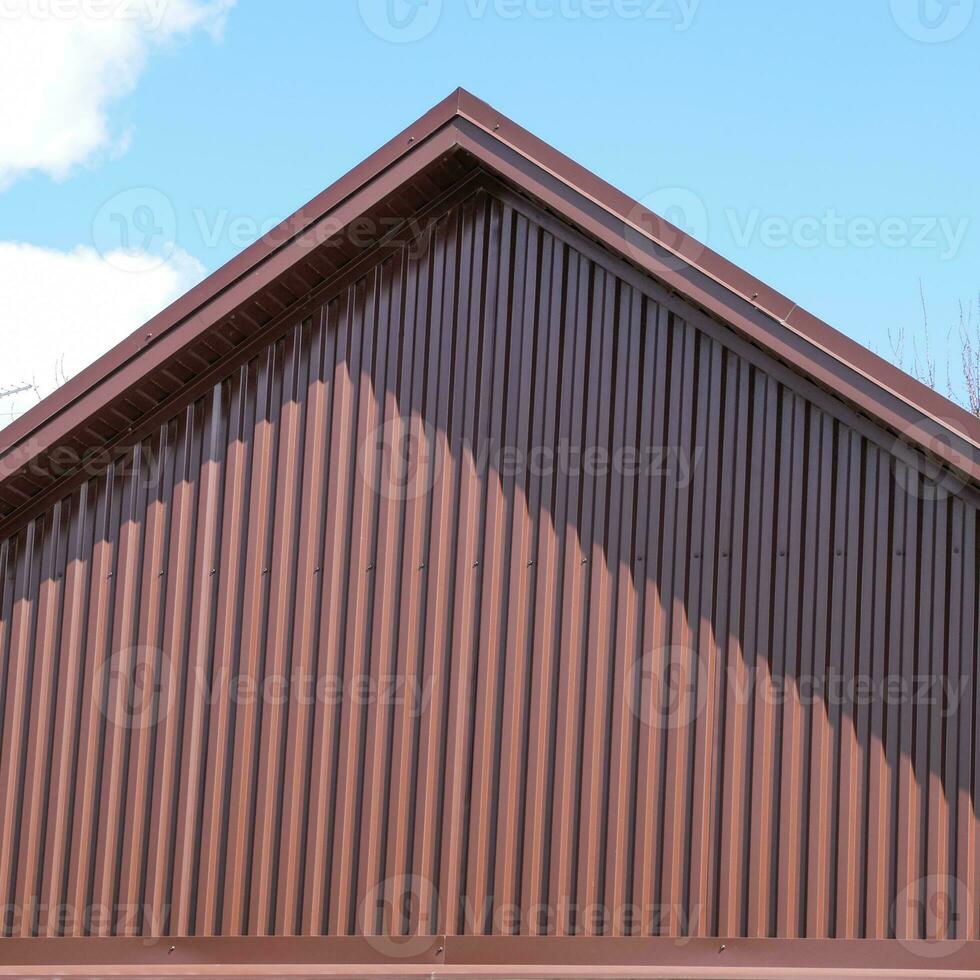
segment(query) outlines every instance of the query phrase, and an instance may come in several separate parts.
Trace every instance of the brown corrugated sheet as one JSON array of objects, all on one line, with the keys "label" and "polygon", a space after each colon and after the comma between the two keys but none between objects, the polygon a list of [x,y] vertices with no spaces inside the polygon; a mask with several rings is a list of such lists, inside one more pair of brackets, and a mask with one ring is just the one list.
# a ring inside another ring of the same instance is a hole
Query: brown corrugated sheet
[{"label": "brown corrugated sheet", "polygon": [[[0,891],[5,936],[475,934],[980,939],[980,822],[978,818],[978,498],[973,486],[930,482],[895,437],[509,189],[488,180],[436,216],[421,239],[386,252],[145,438],[122,460],[82,483],[0,543]],[[925,676],[935,684],[893,697],[836,696],[834,678],[859,679],[873,690]],[[659,450],[634,466],[629,446]]]}]

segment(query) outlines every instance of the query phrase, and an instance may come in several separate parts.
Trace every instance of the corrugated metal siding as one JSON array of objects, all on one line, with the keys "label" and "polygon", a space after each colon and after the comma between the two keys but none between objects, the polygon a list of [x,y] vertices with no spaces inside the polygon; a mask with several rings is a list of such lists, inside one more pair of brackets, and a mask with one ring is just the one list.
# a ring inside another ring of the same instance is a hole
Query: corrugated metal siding
[{"label": "corrugated metal siding", "polygon": [[[442,217],[424,242],[396,251],[110,467],[0,545],[0,889],[6,935],[521,933],[980,938],[977,737],[978,518],[972,491],[937,494],[860,421],[693,311],[686,317],[641,291],[626,269],[528,205],[479,193]],[[922,697],[852,703],[807,690],[837,675],[883,680],[933,673],[963,686],[960,707]],[[519,466],[508,451],[567,445],[614,454],[626,447],[667,447],[669,465],[591,473],[582,464]]]}]

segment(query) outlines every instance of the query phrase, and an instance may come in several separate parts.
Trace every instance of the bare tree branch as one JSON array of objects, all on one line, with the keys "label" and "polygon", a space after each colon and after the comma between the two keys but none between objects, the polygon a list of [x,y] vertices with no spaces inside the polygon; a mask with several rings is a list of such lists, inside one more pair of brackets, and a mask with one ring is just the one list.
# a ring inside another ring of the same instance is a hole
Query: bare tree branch
[{"label": "bare tree branch", "polygon": [[958,329],[960,365],[967,409],[976,416],[980,418],[980,308],[980,297],[976,308],[972,305],[965,309],[961,302]]},{"label": "bare tree branch", "polygon": [[[980,304],[965,306],[960,303],[958,323],[951,326],[946,334],[944,348],[944,378],[940,378],[939,365],[931,335],[928,309],[921,280],[919,286],[922,321],[916,333],[910,335],[904,326],[888,332],[892,362],[935,391],[943,388],[948,397],[980,418]],[[911,346],[911,358],[906,356]]]},{"label": "bare tree branch", "polygon": [[[0,425],[5,425],[11,422],[25,410],[23,404],[15,400],[17,396],[32,393],[38,403],[43,399],[42,386],[38,383],[37,378],[33,377],[29,380],[6,385],[0,384]],[[68,380],[64,367],[64,354],[55,360],[53,371],[53,387],[58,388]],[[7,405],[2,404],[6,399]]]}]

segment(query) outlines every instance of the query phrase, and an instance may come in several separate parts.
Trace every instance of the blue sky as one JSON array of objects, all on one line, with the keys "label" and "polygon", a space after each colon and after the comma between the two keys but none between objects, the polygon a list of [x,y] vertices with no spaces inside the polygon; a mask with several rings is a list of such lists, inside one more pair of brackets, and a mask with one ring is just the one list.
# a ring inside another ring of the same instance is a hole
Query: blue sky
[{"label": "blue sky", "polygon": [[[0,308],[0,327],[7,345],[19,345],[18,370],[36,356],[42,376],[62,334],[76,362],[139,325],[146,311],[226,261],[268,225],[298,207],[460,84],[624,190],[668,213],[720,252],[863,343],[886,350],[888,330],[920,323],[919,281],[925,292],[934,331],[940,341],[961,303],[975,302],[980,284],[980,181],[977,176],[980,87],[980,16],[971,0],[877,0],[799,4],[761,0],[746,5],[706,0],[426,0],[413,11],[404,0],[217,0],[214,24],[191,19],[142,47],[137,69],[105,59],[98,65],[105,132],[72,161],[20,166],[0,189],[0,242],[38,246],[49,259],[78,252],[105,257],[126,244],[167,260],[170,275],[132,300],[131,276],[116,294],[111,277],[96,292],[99,309],[114,308],[111,330],[85,310],[57,309],[44,345],[25,343],[23,325]],[[37,307],[29,273],[11,274],[0,290],[10,311]],[[34,58],[30,71],[56,73],[54,64]],[[179,0],[189,10],[216,0]],[[0,51],[11,22],[0,19]],[[184,265],[172,270],[174,246]],[[0,102],[19,96],[0,88]]]}]

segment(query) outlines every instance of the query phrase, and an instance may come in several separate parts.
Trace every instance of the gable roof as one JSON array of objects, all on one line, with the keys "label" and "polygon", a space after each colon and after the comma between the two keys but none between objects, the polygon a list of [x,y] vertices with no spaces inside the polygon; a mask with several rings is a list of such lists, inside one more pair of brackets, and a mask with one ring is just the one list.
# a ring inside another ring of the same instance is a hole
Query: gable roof
[{"label": "gable roof", "polygon": [[[115,448],[171,414],[175,402],[216,381],[226,355],[246,350],[284,319],[295,322],[314,297],[357,265],[362,255],[396,234],[398,223],[454,193],[478,172],[491,172],[652,276],[665,286],[940,462],[980,485],[980,420],[841,333],[670,224],[462,89],[458,89],[398,136],[0,433],[0,532],[36,512],[72,479],[82,478],[85,460]],[[375,230],[368,245],[340,233],[360,220]]]}]

